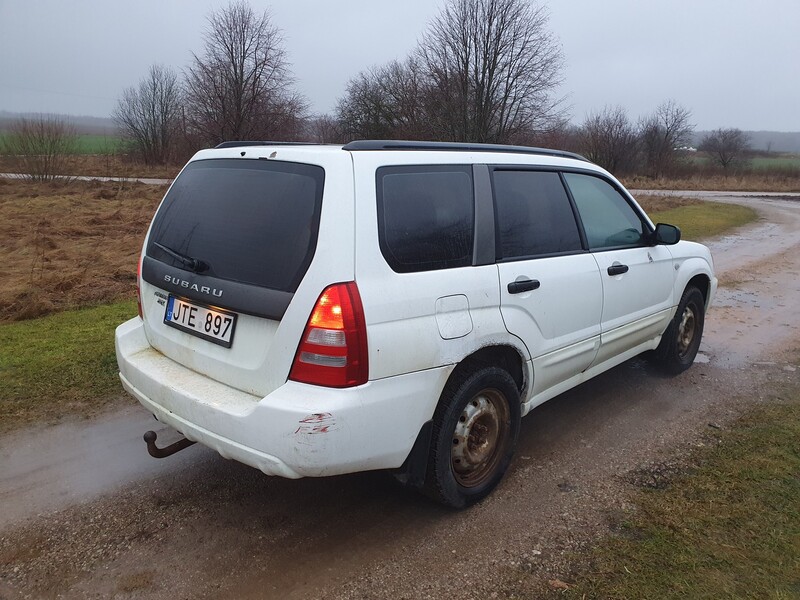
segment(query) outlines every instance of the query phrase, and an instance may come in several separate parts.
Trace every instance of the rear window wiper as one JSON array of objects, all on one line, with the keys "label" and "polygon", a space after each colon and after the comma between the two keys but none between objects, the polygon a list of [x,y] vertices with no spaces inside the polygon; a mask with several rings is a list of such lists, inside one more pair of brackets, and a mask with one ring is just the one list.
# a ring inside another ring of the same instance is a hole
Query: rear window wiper
[{"label": "rear window wiper", "polygon": [[157,242],[153,242],[154,245],[167,254],[180,262],[191,270],[198,273],[208,270],[209,266],[208,264],[201,260],[187,255],[182,254],[164,245]]}]

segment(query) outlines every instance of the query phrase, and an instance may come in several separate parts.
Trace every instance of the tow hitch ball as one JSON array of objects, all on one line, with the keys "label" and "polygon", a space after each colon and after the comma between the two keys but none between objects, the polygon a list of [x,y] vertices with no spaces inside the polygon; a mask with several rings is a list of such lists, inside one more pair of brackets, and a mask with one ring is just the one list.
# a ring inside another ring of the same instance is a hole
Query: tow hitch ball
[{"label": "tow hitch ball", "polygon": [[185,438],[163,448],[160,448],[156,445],[157,435],[154,431],[148,431],[144,434],[143,438],[146,443],[148,452],[153,458],[164,458],[172,455],[196,443]]}]

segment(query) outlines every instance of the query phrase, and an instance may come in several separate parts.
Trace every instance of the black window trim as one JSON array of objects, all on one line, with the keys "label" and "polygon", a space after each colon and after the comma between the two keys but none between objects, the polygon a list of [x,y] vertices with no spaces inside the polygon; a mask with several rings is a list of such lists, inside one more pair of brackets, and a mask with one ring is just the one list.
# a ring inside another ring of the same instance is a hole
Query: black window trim
[{"label": "black window trim", "polygon": [[473,266],[482,266],[496,264],[496,240],[494,197],[493,186],[489,166],[485,164],[473,164],[473,174],[475,206],[475,229]]},{"label": "black window trim", "polygon": [[295,293],[271,289],[195,273],[166,264],[150,256],[145,255],[142,262],[142,279],[160,289],[196,302],[209,303],[216,307],[235,312],[281,321]]},{"label": "black window trim", "polygon": [[[565,169],[549,165],[534,165],[494,164],[489,166],[492,189],[492,200],[494,224],[495,245],[494,252],[495,256],[494,263],[501,264],[530,260],[586,254],[590,252],[582,222],[573,199],[561,173]],[[499,233],[497,229],[497,205],[495,193],[494,173],[498,171],[525,171],[550,172],[558,174],[562,185],[565,190],[578,230],[582,248],[578,250],[573,250],[551,253],[545,253],[521,256],[503,257],[499,245]],[[574,169],[581,172],[591,172],[590,170]]]}]

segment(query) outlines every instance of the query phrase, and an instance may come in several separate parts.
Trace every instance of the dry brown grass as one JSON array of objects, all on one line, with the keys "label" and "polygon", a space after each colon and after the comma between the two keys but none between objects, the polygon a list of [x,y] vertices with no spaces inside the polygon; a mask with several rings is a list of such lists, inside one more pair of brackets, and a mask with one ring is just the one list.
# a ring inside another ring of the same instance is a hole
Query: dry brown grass
[{"label": "dry brown grass", "polygon": [[631,176],[622,180],[627,189],[649,189],[715,191],[772,192],[800,192],[800,178],[791,174],[782,175],[778,174],[761,175],[757,174],[749,174],[740,176],[702,175],[688,177],[655,179],[641,176]]},{"label": "dry brown grass", "polygon": [[[158,178],[173,179],[184,165],[149,166],[120,155],[73,155],[65,158],[62,174],[68,175],[140,178]],[[18,168],[13,161],[7,157],[0,156],[0,172],[16,172]]]},{"label": "dry brown grass", "polygon": [[638,203],[648,214],[666,211],[692,205],[702,204],[701,200],[679,196],[672,196],[650,195],[641,194],[635,196]]},{"label": "dry brown grass", "polygon": [[91,182],[43,183],[0,179],[0,282],[0,322],[32,318],[69,308],[92,305],[133,296],[135,287],[135,273],[138,256],[147,226],[166,187],[133,183]]}]

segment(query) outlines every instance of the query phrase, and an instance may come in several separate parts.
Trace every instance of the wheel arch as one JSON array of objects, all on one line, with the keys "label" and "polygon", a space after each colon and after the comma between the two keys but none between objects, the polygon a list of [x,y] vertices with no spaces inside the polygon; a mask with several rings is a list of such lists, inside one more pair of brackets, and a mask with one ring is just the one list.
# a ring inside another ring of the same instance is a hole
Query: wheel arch
[{"label": "wheel arch", "polygon": [[703,296],[705,309],[707,309],[710,301],[710,288],[711,284],[710,277],[704,273],[700,273],[690,278],[684,287],[684,290],[689,287],[697,287]]},{"label": "wheel arch", "polygon": [[[498,343],[478,348],[458,362],[445,381],[442,391],[456,379],[460,378],[465,372],[490,366],[501,368],[507,371],[514,381],[520,393],[520,407],[524,404],[525,392],[531,388],[532,374],[529,370],[526,357],[521,350],[509,344]],[[425,480],[428,464],[428,451],[431,441],[433,413],[431,419],[424,423],[407,458],[400,468],[394,471],[394,475],[402,484],[412,487],[421,488]],[[436,404],[437,409],[441,399],[441,393]]]},{"label": "wheel arch", "polygon": [[465,371],[488,366],[494,366],[506,370],[515,382],[522,398],[525,392],[530,386],[530,375],[527,371],[525,358],[519,350],[512,345],[504,344],[497,344],[481,347],[463,358],[456,366],[448,378],[445,388],[454,378],[459,376]]}]

